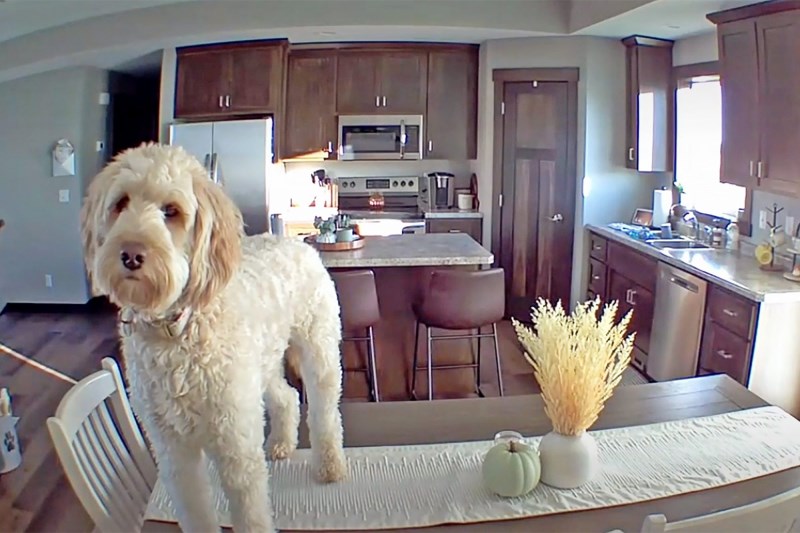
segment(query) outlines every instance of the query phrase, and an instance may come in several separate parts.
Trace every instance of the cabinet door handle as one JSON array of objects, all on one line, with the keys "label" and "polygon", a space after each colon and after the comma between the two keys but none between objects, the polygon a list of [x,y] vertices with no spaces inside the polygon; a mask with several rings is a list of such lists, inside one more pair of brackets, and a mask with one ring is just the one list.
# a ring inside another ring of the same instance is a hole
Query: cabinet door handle
[{"label": "cabinet door handle", "polygon": [[382,99],[382,106],[385,107],[386,107],[387,103],[387,99],[386,96],[383,96]]},{"label": "cabinet door handle", "polygon": [[763,172],[763,163],[762,161],[758,161],[757,166],[757,176],[758,178],[762,178],[764,177]]},{"label": "cabinet door handle", "polygon": [[375,103],[376,107],[380,107],[380,96],[376,96]]},{"label": "cabinet door handle", "polygon": [[433,145],[432,140],[429,140],[428,143],[428,152],[432,152],[433,150]]},{"label": "cabinet door handle", "polygon": [[592,278],[594,281],[598,281],[600,278],[600,276],[598,275],[593,275]]},{"label": "cabinet door handle", "polygon": [[327,150],[330,153],[334,152],[333,151],[332,141],[328,141]]},{"label": "cabinet door handle", "polygon": [[633,306],[636,306],[636,303],[634,299],[636,295],[637,291],[635,290],[630,290],[630,299],[629,303]]},{"label": "cabinet door handle", "polygon": [[754,161],[750,160],[752,161],[749,161],[749,176],[751,177],[755,177],[754,174]]},{"label": "cabinet door handle", "polygon": [[734,311],[730,310],[724,307],[722,313],[730,317],[734,317],[734,318],[738,316],[738,313]]},{"label": "cabinet door handle", "polygon": [[230,95],[226,95],[225,100],[225,106],[229,108],[231,104],[231,99]]},{"label": "cabinet door handle", "polygon": [[726,352],[722,349],[720,349],[715,353],[724,359],[728,360],[733,358],[733,355]]},{"label": "cabinet door handle", "polygon": [[220,95],[219,98],[218,102],[218,106],[219,108],[223,108],[224,106],[224,99],[222,95]]},{"label": "cabinet door handle", "polygon": [[634,148],[632,147],[630,147],[628,153],[628,157],[629,161],[634,161]]}]

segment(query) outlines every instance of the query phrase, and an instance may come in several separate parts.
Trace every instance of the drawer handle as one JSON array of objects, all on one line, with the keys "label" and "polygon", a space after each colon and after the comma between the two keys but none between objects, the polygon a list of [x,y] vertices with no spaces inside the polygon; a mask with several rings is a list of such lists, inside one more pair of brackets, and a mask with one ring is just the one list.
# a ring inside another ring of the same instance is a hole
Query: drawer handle
[{"label": "drawer handle", "polygon": [[599,250],[597,251],[601,250],[602,247],[598,245],[594,245],[596,246],[593,246],[593,250]]},{"label": "drawer handle", "polygon": [[632,289],[628,289],[626,292],[626,302],[632,305],[632,306],[636,306],[636,302],[634,300],[635,295],[636,297],[637,291]]},{"label": "drawer handle", "polygon": [[593,275],[592,278],[593,280],[598,281],[600,278],[600,276],[598,275]]},{"label": "drawer handle", "polygon": [[734,318],[738,316],[738,313],[734,311],[730,310],[726,308],[723,308],[723,313],[728,316],[730,317],[734,317]]},{"label": "drawer handle", "polygon": [[456,229],[450,229],[449,232],[452,233],[460,233],[463,231]]},{"label": "drawer handle", "polygon": [[728,360],[733,358],[733,355],[728,353],[721,349],[716,352],[717,354],[718,355],[724,359]]}]

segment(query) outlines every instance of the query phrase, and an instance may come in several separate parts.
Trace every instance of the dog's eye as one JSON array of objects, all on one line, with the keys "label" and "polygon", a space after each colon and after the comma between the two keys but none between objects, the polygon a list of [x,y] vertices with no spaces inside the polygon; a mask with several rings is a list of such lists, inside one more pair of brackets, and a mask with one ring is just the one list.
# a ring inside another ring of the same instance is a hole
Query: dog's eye
[{"label": "dog's eye", "polygon": [[127,206],[129,202],[129,198],[127,195],[123,195],[117,202],[114,207],[114,210],[118,213],[122,212]]},{"label": "dog's eye", "polygon": [[166,218],[172,218],[178,215],[179,213],[177,207],[172,204],[168,204],[163,207],[162,210]]}]

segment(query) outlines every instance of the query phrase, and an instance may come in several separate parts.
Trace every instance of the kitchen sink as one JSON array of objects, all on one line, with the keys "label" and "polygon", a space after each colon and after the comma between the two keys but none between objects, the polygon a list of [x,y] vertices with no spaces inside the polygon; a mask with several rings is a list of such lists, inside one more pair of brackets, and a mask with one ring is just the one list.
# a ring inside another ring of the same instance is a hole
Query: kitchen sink
[{"label": "kitchen sink", "polygon": [[710,250],[713,248],[703,243],[697,241],[686,239],[653,239],[646,241],[648,244],[659,249],[706,249]]}]

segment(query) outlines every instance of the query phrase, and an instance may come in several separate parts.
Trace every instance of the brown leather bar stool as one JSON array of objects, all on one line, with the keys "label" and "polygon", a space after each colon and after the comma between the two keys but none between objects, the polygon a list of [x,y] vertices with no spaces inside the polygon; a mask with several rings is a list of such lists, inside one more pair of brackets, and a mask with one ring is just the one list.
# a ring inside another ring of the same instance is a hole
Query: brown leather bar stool
[{"label": "brown leather bar stool", "polygon": [[371,401],[380,402],[377,376],[376,357],[373,327],[380,319],[380,313],[374,274],[372,270],[355,270],[353,271],[335,271],[330,273],[338,294],[343,330],[348,331],[364,329],[366,336],[343,337],[342,342],[367,342],[368,354],[366,367],[342,369],[348,371],[366,372]]},{"label": "brown leather bar stool", "polygon": [[[445,269],[433,271],[428,284],[424,289],[421,301],[414,305],[414,311],[417,318],[412,373],[412,397],[416,399],[416,380],[418,356],[419,330],[421,324],[426,326],[427,340],[427,362],[428,400],[433,398],[432,371],[437,370],[464,368],[475,368],[476,378],[476,392],[483,397],[480,385],[480,339],[488,337],[493,337],[499,390],[501,397],[504,393],[496,323],[503,319],[505,312],[505,280],[503,268],[495,268],[476,271]],[[478,343],[476,361],[468,364],[442,365],[432,366],[433,341],[451,340],[455,339],[477,339]],[[431,328],[450,330],[477,330],[476,334],[462,335],[447,334],[435,336],[431,334]],[[492,333],[481,333],[482,327],[492,325]]]}]

